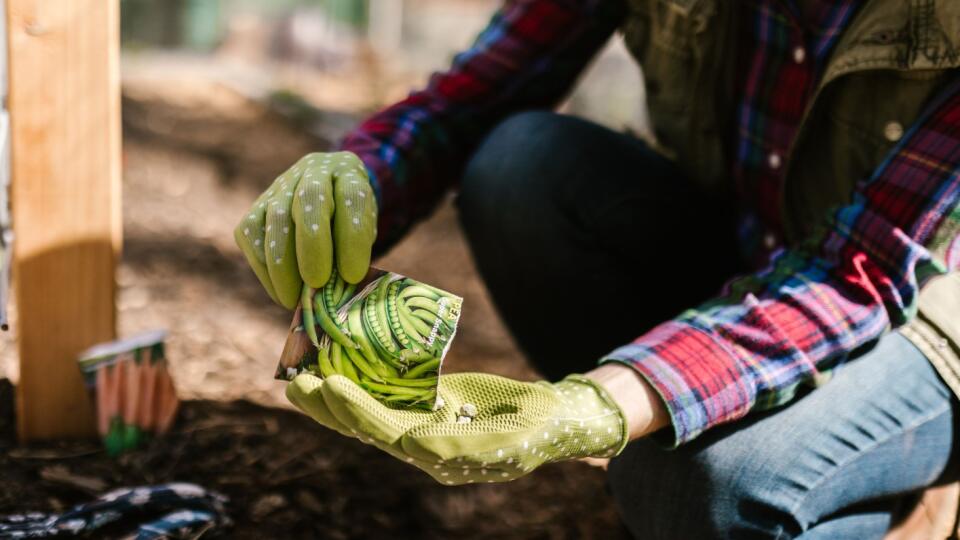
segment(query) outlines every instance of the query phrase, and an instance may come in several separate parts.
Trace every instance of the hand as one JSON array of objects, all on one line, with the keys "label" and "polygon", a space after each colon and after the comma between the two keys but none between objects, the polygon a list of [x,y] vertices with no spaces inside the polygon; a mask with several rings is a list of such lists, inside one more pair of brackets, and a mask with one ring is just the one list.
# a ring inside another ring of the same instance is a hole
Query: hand
[{"label": "hand", "polygon": [[348,152],[308,154],[277,178],[274,182],[256,201],[235,229],[234,234],[237,243],[271,298],[291,310],[297,305],[303,283],[315,288],[321,288],[332,276],[334,255],[339,274],[349,283],[358,283],[367,274],[376,233],[377,207],[366,170],[358,157]]},{"label": "hand", "polygon": [[[395,410],[383,405],[346,377],[335,375],[323,380],[307,373],[298,375],[288,386],[286,393],[291,402],[320,423],[345,435],[356,437],[424,470],[440,483],[451,484],[509,481],[524,475],[545,463],[590,456],[610,457],[619,453],[628,441],[628,428],[622,412],[604,389],[588,378],[574,375],[556,384],[520,382],[493,375],[471,373],[446,375],[440,378],[440,407],[432,412],[417,410]],[[465,412],[475,413],[468,422],[463,419]]]}]

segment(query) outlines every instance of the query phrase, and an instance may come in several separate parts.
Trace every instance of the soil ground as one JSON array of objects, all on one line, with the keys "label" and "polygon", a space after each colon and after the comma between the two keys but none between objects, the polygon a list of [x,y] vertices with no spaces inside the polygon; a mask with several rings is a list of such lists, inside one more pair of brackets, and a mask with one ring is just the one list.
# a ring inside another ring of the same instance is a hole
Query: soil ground
[{"label": "soil ground", "polygon": [[[283,397],[283,384],[271,379],[289,322],[289,313],[271,304],[232,241],[233,224],[270,180],[304,152],[328,148],[329,142],[307,135],[284,117],[214,84],[159,86],[127,82],[124,93],[124,253],[118,276],[121,335],[158,327],[169,329],[168,356],[179,395],[185,400],[172,433],[118,459],[108,458],[92,440],[16,446],[11,382],[18,376],[12,336],[0,336],[0,378],[0,414],[0,513],[61,510],[110,488],[173,481],[193,482],[228,495],[235,526],[228,534],[238,538],[449,538],[624,538],[602,471],[577,461],[549,466],[510,484],[449,488],[438,486],[428,476],[356,441],[328,431],[291,409]],[[448,371],[484,371],[525,379],[536,378],[499,322],[473,266],[448,200],[403,243],[375,264],[458,293],[466,299],[460,331],[444,367]]]},{"label": "soil ground", "polygon": [[174,481],[193,482],[227,495],[234,526],[225,532],[226,537],[243,539],[276,538],[594,538],[613,539],[625,537],[609,497],[604,491],[603,472],[580,462],[545,466],[531,475],[508,484],[443,487],[424,474],[373,448],[319,427],[312,420],[296,412],[239,401],[190,400],[183,403],[178,421],[173,431],[144,448],[116,459],[106,456],[95,442],[71,442],[15,448],[15,430],[12,424],[12,386],[0,380],[0,487],[0,513],[63,510],[111,488]]}]

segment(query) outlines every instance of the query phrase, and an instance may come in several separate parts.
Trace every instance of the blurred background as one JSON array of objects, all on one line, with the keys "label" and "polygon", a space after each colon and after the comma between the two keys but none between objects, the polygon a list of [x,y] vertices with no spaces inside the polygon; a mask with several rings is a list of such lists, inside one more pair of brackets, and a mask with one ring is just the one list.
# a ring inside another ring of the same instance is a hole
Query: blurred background
[{"label": "blurred background", "polygon": [[[121,0],[124,254],[118,271],[120,336],[152,328],[169,329],[167,354],[180,398],[187,400],[172,434],[116,461],[82,442],[34,449],[15,449],[11,387],[19,377],[12,333],[0,333],[0,468],[7,477],[0,492],[0,514],[16,510],[58,510],[113,486],[176,480],[192,481],[230,495],[237,537],[288,536],[345,537],[446,537],[611,538],[622,534],[600,471],[579,463],[557,464],[509,485],[441,489],[424,475],[361,444],[327,432],[288,408],[281,383],[272,378],[291,315],[270,302],[232,240],[232,227],[253,200],[283,169],[306,152],[333,148],[341,136],[365,116],[422,86],[431,72],[444,68],[481,30],[501,0]],[[377,264],[465,296],[461,329],[443,368],[448,371],[485,371],[526,379],[536,378],[500,323],[475,273],[449,202]],[[561,108],[618,129],[644,133],[646,122],[639,71],[615,36]],[[11,326],[16,327],[16,309],[10,310]]]}]

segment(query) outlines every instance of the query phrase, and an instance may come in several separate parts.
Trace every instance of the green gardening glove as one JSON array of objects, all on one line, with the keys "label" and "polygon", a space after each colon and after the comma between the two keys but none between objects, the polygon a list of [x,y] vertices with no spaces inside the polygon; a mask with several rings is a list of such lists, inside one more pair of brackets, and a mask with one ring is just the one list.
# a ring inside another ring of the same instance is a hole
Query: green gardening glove
[{"label": "green gardening glove", "polygon": [[618,454],[627,443],[627,426],[621,410],[604,390],[591,380],[578,375],[572,375],[558,383],[526,383],[492,375],[472,373],[444,375],[440,379],[438,408],[434,411],[392,409],[383,405],[346,377],[335,375],[323,380],[305,372],[289,383],[286,393],[291,402],[320,423],[345,435],[355,437],[421,469],[441,483],[452,484],[507,481],[523,476],[544,463],[587,457],[611,457]]},{"label": "green gardening glove", "polygon": [[262,284],[273,299],[290,310],[297,306],[303,283],[315,288],[321,288],[332,275],[334,256],[339,274],[349,283],[359,283],[367,273],[377,229],[377,207],[366,170],[358,157],[348,152],[308,154],[277,178],[274,182],[256,201],[235,229],[234,234],[237,243]]}]

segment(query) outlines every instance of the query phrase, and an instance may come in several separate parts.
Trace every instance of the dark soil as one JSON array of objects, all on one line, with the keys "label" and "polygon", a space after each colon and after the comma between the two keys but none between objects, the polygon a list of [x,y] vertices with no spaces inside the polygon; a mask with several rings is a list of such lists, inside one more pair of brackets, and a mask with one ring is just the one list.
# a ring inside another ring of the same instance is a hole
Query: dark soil
[{"label": "dark soil", "polygon": [[[93,440],[16,446],[11,382],[17,378],[14,333],[0,334],[0,515],[25,511],[60,511],[116,487],[179,481],[192,482],[230,496],[229,514],[236,524],[226,535],[239,538],[625,538],[612,501],[605,491],[605,472],[576,461],[548,466],[510,484],[442,487],[423,473],[368,446],[325,429],[292,409],[283,397],[283,384],[272,379],[291,315],[270,302],[234,244],[231,229],[256,195],[298,156],[309,150],[324,150],[326,143],[221,86],[160,85],[126,80],[124,106],[124,254],[118,273],[120,334],[125,335],[151,328],[169,329],[166,354],[183,405],[173,431],[146,447],[113,460]],[[449,201],[376,265],[455,292],[465,299],[459,334],[444,364],[444,371],[484,371],[527,380],[536,378],[500,322],[473,267]]]},{"label": "dark soil", "polygon": [[17,447],[13,422],[13,387],[3,379],[0,384],[0,514],[30,510],[58,512],[111,488],[176,481],[192,482],[229,496],[229,513],[235,524],[225,535],[237,538],[626,538],[605,488],[603,471],[574,461],[544,467],[527,477],[508,484],[443,487],[424,474],[369,446],[328,431],[299,413],[242,402],[185,401],[173,431],[145,448],[114,459],[106,455],[93,440]]}]

